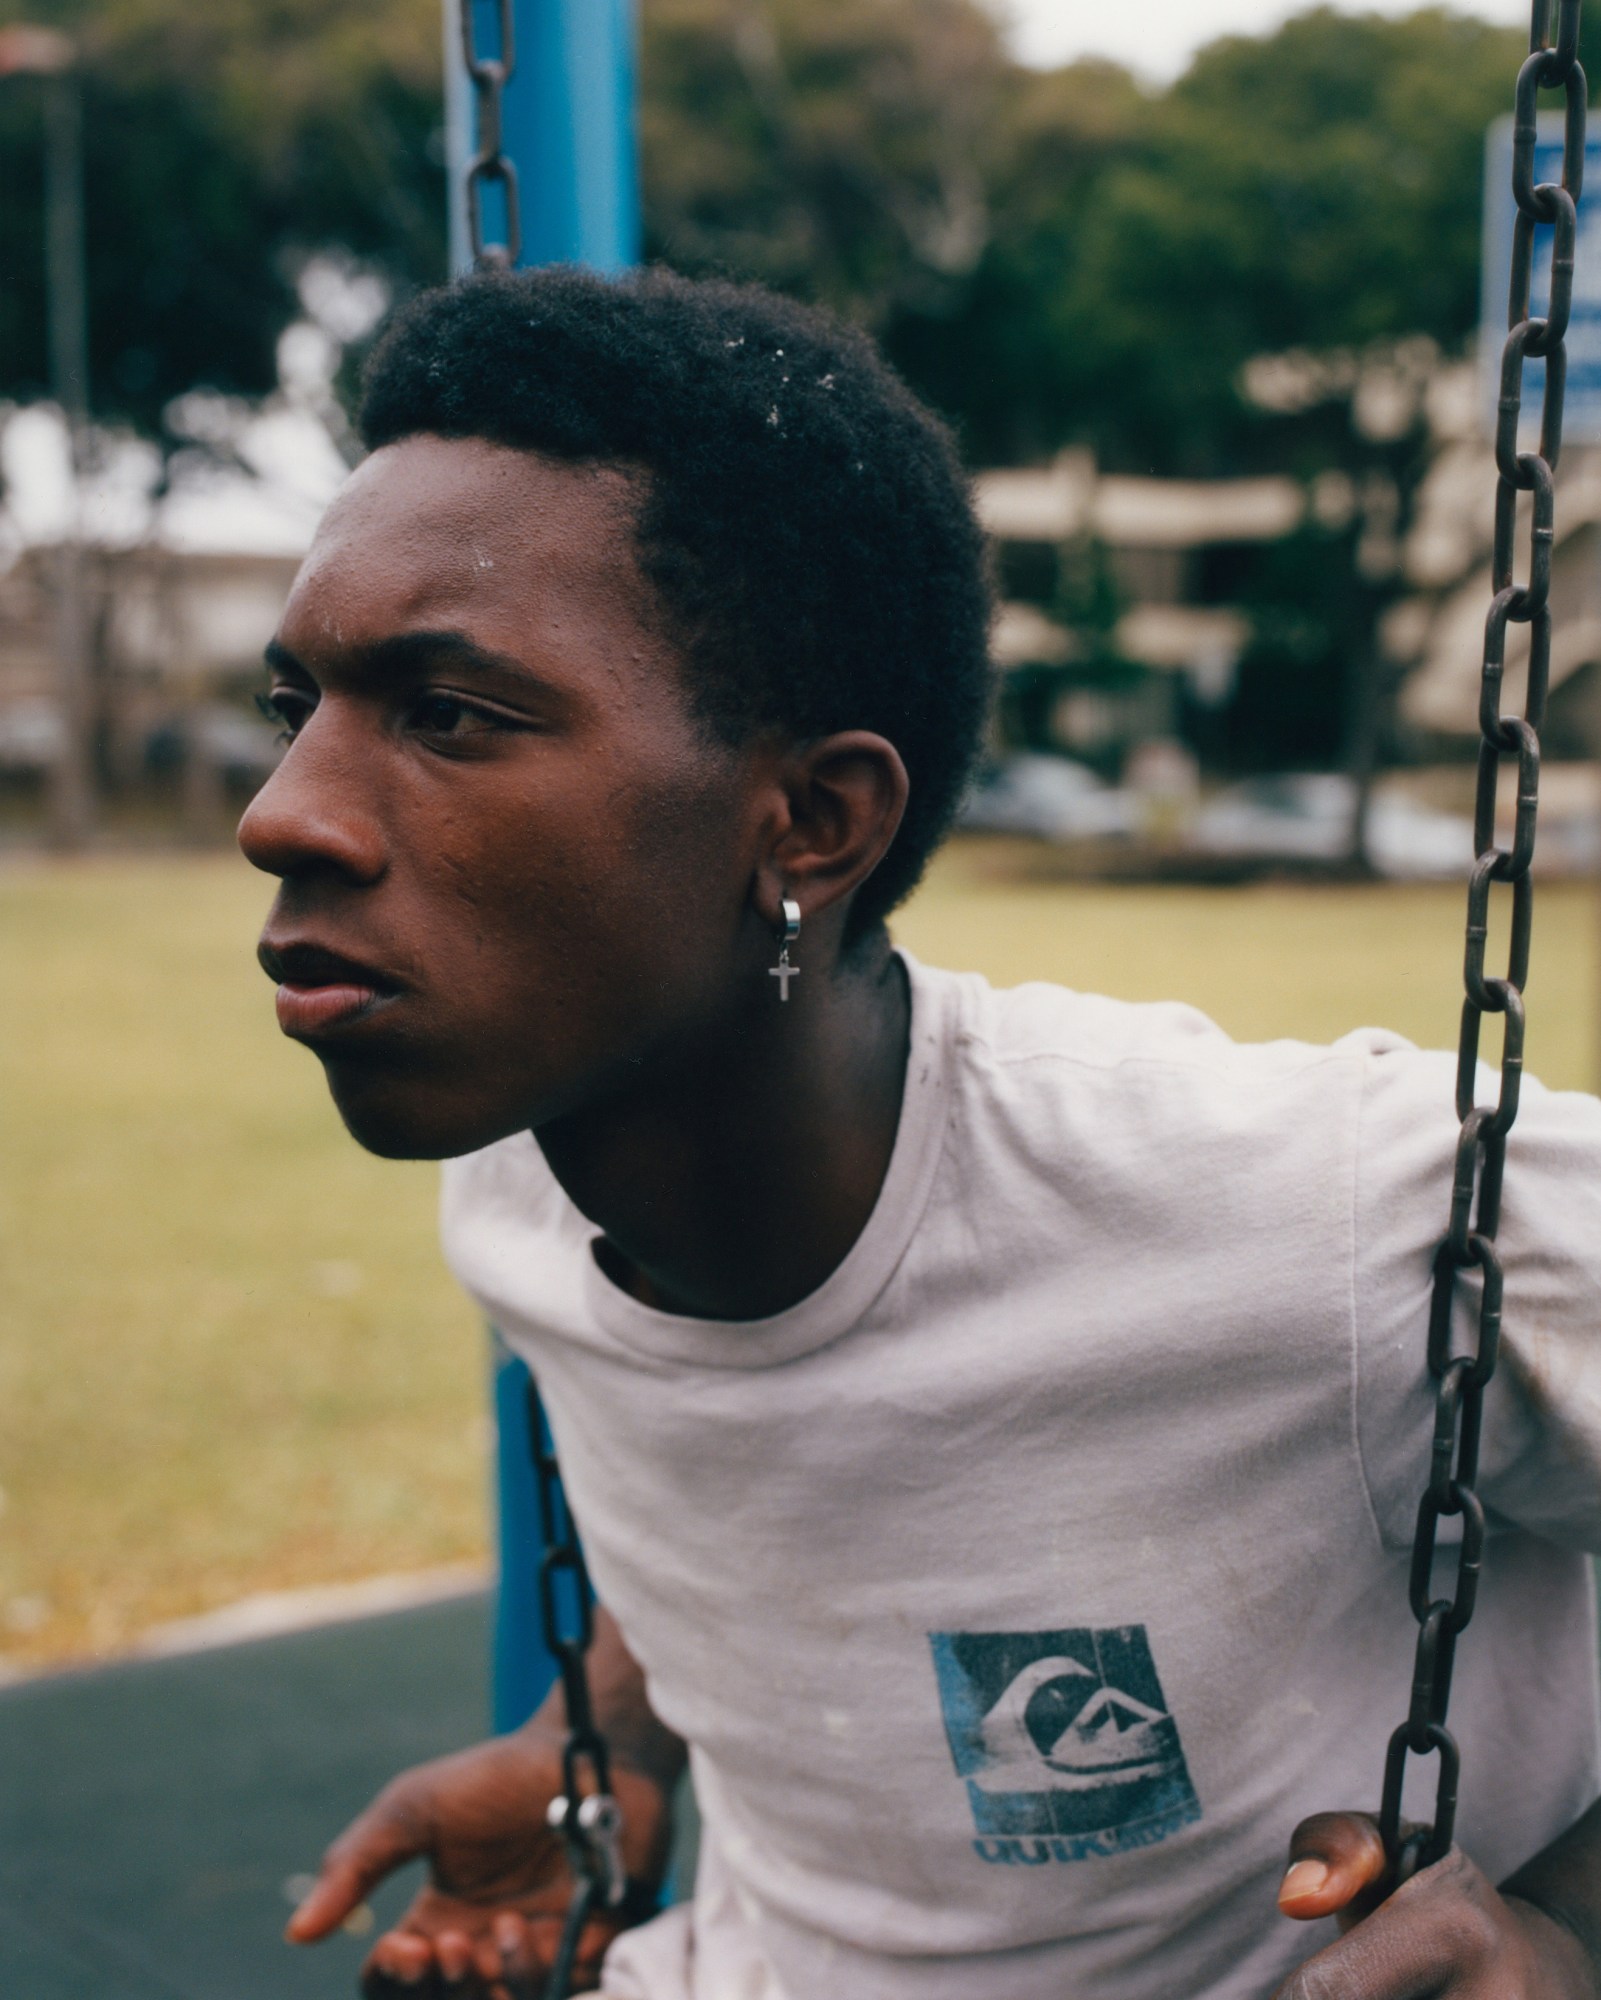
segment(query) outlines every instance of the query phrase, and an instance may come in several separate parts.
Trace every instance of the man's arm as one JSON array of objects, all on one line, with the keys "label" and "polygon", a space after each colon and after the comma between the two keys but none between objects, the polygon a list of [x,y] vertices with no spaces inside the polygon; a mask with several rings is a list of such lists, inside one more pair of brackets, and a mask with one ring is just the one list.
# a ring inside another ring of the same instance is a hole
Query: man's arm
[{"label": "man's arm", "polygon": [[[287,1935],[295,1943],[315,1942],[331,1934],[394,1869],[419,1857],[429,1862],[430,1879],[399,1924],[377,1941],[364,1968],[364,1989],[389,1992],[391,1980],[413,1987],[438,1971],[465,2000],[527,1982],[547,1968],[574,1885],[560,1840],[546,1826],[546,1807],[562,1788],[561,1752],[567,1720],[559,1682],[538,1712],[519,1730],[397,1776],[329,1848],[314,1887],[290,1920]],[[671,1796],[684,1764],[684,1745],[650,1711],[642,1675],[611,1616],[600,1610],[588,1663],[596,1719],[611,1746],[614,1790],[624,1814],[623,1851],[632,1889],[625,1909],[586,1926],[579,1964],[580,1976],[592,1983],[605,1949],[620,1929],[647,1911],[667,1865]]]},{"label": "man's arm", "polygon": [[1387,1895],[1385,1853],[1372,1817],[1352,1813],[1319,1815],[1302,1823],[1291,1840],[1291,1864],[1278,1898],[1285,1914],[1304,1921],[1336,1915],[1346,1935],[1307,1962],[1278,1991],[1279,2000],[1412,2000],[1424,1994],[1444,2000],[1601,2000],[1601,1801],[1497,1889],[1459,1849]]}]

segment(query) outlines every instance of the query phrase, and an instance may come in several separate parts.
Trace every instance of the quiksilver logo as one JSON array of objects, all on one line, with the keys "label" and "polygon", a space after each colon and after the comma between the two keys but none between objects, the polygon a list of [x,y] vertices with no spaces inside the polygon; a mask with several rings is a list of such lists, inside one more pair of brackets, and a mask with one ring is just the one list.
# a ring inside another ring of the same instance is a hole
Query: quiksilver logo
[{"label": "quiksilver logo", "polygon": [[935,1633],[930,1638],[947,1735],[958,1776],[965,1780],[976,1832],[975,1852],[985,1861],[1026,1866],[1116,1853],[1159,1841],[1201,1816],[1174,1718],[1166,1706],[1144,1626],[1026,1633]]}]

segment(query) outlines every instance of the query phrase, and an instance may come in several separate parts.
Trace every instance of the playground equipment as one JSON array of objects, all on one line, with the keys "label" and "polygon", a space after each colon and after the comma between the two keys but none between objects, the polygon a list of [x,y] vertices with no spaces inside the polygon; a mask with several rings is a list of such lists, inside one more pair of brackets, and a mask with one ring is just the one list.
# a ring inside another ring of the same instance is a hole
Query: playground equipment
[{"label": "playground equipment", "polygon": [[[1436,1384],[1436,1422],[1428,1483],[1419,1505],[1409,1595],[1419,1632],[1409,1714],[1389,1739],[1380,1823],[1397,1881],[1445,1855],[1453,1839],[1460,1757],[1447,1720],[1456,1642],[1472,1617],[1486,1524],[1476,1485],[1483,1396],[1496,1366],[1503,1284],[1496,1249],[1507,1135],[1517,1114],[1532,917],[1532,860],[1551,633],[1549,598],[1554,505],[1585,136],[1586,80],[1577,58],[1580,0],[1532,0],[1529,52],[1516,77],[1511,176],[1516,211],[1498,413],[1493,593],[1483,644],[1475,853],[1469,888],[1457,1094],[1460,1131],[1446,1233],[1437,1250],[1426,1359]],[[460,9],[452,42],[457,236],[466,260],[484,268],[573,259],[613,269],[631,259],[635,218],[629,108],[631,70],[625,0],[451,0]],[[497,1647],[497,1723],[521,1721],[560,1667],[569,1703],[564,1797],[553,1802],[550,1822],[566,1836],[578,1886],[546,2000],[566,2000],[578,1933],[588,1912],[622,1900],[616,1803],[609,1794],[606,1749],[591,1716],[583,1661],[592,1622],[587,1580],[536,1397],[517,1362],[498,1368],[502,1575]],[[1535,181],[1538,93],[1561,89],[1566,110],[1559,182]],[[1401,1813],[1407,1761],[1430,1754],[1440,1760],[1432,1823],[1403,1836]],[[1531,625],[1531,657],[1521,715],[1501,710],[1507,625]],[[1484,1016],[1503,1016],[1499,1095],[1493,1108],[1478,1105],[1474,1091]],[[1504,974],[1485,972],[1491,896],[1499,883],[1511,892],[1511,942]],[[1523,370],[1530,359],[1545,363],[1538,447],[1519,449]],[[1462,1521],[1450,1596],[1435,1595],[1433,1574],[1441,1521]],[[1494,844],[1501,766],[1516,763],[1517,803],[1512,846]],[[1477,1273],[1472,1351],[1453,1347],[1453,1310],[1464,1275]],[[1527,580],[1513,580],[1520,494],[1532,495]],[[1550,243],[1547,311],[1531,316],[1531,275]],[[1101,1754],[1091,1726],[1052,1753],[1088,1761]],[[534,1513],[545,1553],[535,1560]]]}]

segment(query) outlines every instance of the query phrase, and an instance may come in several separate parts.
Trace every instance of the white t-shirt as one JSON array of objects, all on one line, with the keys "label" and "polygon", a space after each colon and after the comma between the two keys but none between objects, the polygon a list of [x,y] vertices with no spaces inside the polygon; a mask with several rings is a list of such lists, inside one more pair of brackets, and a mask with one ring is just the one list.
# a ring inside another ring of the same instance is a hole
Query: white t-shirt
[{"label": "white t-shirt", "polygon": [[[696,1901],[613,1947],[606,1992],[665,2000],[1257,2000],[1333,1933],[1280,1919],[1274,1903],[1291,1829],[1309,1811],[1376,1805],[1388,1732],[1405,1715],[1416,1629],[1406,1601],[1407,1550],[1427,1466],[1433,1402],[1424,1360],[1431,1253],[1445,1223],[1455,1131],[1452,1060],[1368,1030],[1332,1046],[1238,1046],[1188,1007],[1129,1005],[1037,984],[1009,992],[912,964],[911,1063],[891,1166],[871,1219],[846,1260],[810,1298],[760,1323],[701,1322],[648,1309],[607,1281],[590,1252],[594,1235],[524,1135],[446,1167],[443,1234],[452,1266],[540,1380],[597,1587],[645,1670],[655,1711],[690,1744],[705,1833]],[[1510,1144],[1503,1223],[1506,1344],[1489,1400],[1481,1486],[1492,1526],[1477,1614],[1461,1645],[1451,1719],[1464,1750],[1460,1842],[1495,1879],[1541,1848],[1601,1791],[1594,1602],[1587,1551],[1601,1540],[1601,1103],[1528,1085]],[[1428,1817],[1435,1762],[1414,1760],[1419,1817]]]}]

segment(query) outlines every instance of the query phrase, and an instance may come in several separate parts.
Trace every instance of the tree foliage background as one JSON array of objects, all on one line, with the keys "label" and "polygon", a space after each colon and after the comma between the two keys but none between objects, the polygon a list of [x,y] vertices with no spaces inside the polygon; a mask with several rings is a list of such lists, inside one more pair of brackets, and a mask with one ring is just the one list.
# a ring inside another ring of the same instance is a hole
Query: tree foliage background
[{"label": "tree foliage background", "polygon": [[[1268,469],[1340,480],[1351,504],[1309,522],[1235,591],[1254,629],[1232,710],[1209,721],[1218,762],[1329,761],[1370,769],[1389,703],[1378,633],[1403,584],[1399,554],[1428,454],[1420,386],[1432,356],[1464,353],[1476,328],[1484,130],[1509,107],[1521,36],[1441,6],[1393,19],[1313,7],[1269,35],[1215,41],[1171,87],[1155,91],[1104,61],[1037,73],[1014,64],[981,0],[642,0],[640,128],[647,255],[689,271],[749,275],[838,308],[872,329],[909,381],[953,421],[971,464],[1038,461],[1067,446],[1090,446],[1103,468],[1199,477]],[[274,388],[278,337],[302,309],[296,280],[311,259],[330,255],[379,276],[395,297],[445,275],[440,0],[0,0],[0,23],[27,18],[76,37],[84,73],[92,398],[95,414],[164,440],[172,400],[197,387],[256,397]],[[45,393],[39,80],[0,77],[0,399]],[[1298,356],[1304,393],[1272,403],[1244,387],[1261,356]],[[1360,407],[1373,364],[1400,384],[1399,418],[1374,430]],[[1585,0],[1584,47],[1601,51],[1601,0]]]},{"label": "tree foliage background", "polygon": [[[1518,37],[1439,7],[1396,20],[1312,10],[1268,37],[1214,43],[1169,90],[1148,93],[1115,66],[1085,62],[1048,74],[1016,67],[978,0],[644,0],[641,125],[648,251],[687,269],[746,273],[838,306],[871,326],[909,377],[958,423],[976,460],[1020,459],[1085,441],[1109,464],[1213,472],[1286,450],[1239,394],[1240,367],[1262,350],[1333,347],[1425,332],[1448,349],[1463,344],[1475,323],[1482,132],[1508,101]],[[272,387],[276,337],[296,311],[294,274],[310,253],[336,247],[406,290],[444,274],[439,0],[0,0],[0,22],[28,17],[78,36],[85,66],[93,385],[97,411],[156,431],[167,399],[198,384],[251,395]],[[38,82],[0,80],[0,394],[41,394],[44,369]],[[1601,0],[1592,0],[1589,46],[1601,44]]]},{"label": "tree foliage background", "polygon": [[[443,272],[438,0],[204,0],[0,0],[0,22],[27,19],[68,31],[82,46],[91,391],[96,413],[156,431],[167,400],[199,384],[250,396],[273,388],[277,337],[297,311],[294,272],[310,251],[337,245],[405,285]],[[20,399],[43,393],[45,372],[40,79],[0,78],[0,393]]]}]

